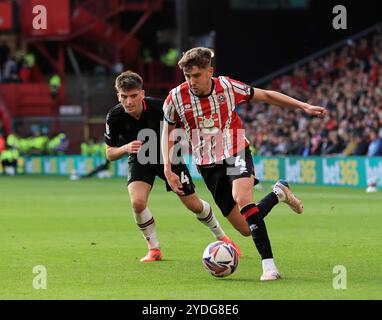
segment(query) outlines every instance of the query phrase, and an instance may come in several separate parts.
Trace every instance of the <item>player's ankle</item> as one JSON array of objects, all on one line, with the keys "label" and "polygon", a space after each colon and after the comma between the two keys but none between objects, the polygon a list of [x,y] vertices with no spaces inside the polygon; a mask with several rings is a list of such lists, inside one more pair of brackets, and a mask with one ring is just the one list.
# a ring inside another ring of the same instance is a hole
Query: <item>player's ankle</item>
[{"label": "player's ankle", "polygon": [[279,201],[280,202],[284,202],[286,200],[286,196],[284,192],[281,188],[276,185],[275,185],[273,189],[273,192],[277,197]]}]

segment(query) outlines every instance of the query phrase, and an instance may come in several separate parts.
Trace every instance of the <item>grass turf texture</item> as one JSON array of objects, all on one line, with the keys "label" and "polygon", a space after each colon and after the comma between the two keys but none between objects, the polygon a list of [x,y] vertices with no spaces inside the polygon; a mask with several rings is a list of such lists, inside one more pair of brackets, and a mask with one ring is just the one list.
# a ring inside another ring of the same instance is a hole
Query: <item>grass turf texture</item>
[{"label": "grass turf texture", "polygon": [[[213,278],[202,268],[201,258],[204,248],[214,239],[210,231],[196,220],[192,213],[188,213],[174,194],[165,192],[163,181],[158,180],[151,194],[149,205],[156,219],[157,229],[165,260],[161,262],[144,264],[138,261],[146,252],[146,245],[134,222],[124,179],[71,181],[67,178],[39,177],[21,177],[0,177],[0,244],[0,299],[247,299],[382,299],[382,279],[380,275],[382,262],[381,247],[381,194],[367,194],[362,190],[340,188],[292,186],[294,192],[304,200],[305,212],[301,216],[294,214],[284,203],[277,206],[266,219],[275,258],[283,279],[275,282],[260,283],[261,262],[251,238],[244,238],[225,220],[214,205],[215,212],[228,235],[240,246],[243,254],[237,272],[228,278]],[[333,290],[333,268],[337,265],[344,265],[347,271],[347,290]],[[47,290],[33,290],[32,283],[36,275],[32,271],[35,265],[44,265],[47,270]],[[197,181],[197,191],[202,198],[212,203],[212,198],[202,183]],[[264,191],[254,190],[257,201],[270,190],[271,185],[264,185]]]}]

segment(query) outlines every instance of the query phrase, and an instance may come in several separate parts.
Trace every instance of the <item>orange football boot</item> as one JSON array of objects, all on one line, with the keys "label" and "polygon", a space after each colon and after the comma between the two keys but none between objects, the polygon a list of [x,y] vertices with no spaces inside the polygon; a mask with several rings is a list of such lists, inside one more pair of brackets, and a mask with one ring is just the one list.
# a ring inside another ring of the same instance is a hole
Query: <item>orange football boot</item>
[{"label": "orange football boot", "polygon": [[161,249],[150,249],[148,253],[144,257],[139,260],[142,262],[149,262],[160,261],[163,259],[162,254],[160,250]]},{"label": "orange football boot", "polygon": [[226,235],[225,236],[218,239],[219,241],[223,241],[224,242],[232,245],[236,251],[239,257],[240,256],[242,255],[239,247]]}]

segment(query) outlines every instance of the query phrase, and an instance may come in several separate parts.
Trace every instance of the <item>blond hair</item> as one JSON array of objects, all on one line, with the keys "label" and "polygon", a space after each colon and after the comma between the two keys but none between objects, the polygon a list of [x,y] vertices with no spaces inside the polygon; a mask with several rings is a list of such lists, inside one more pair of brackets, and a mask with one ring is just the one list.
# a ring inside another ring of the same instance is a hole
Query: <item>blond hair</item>
[{"label": "blond hair", "polygon": [[203,47],[197,47],[191,49],[184,53],[183,57],[182,57],[178,63],[179,68],[182,70],[184,69],[187,70],[191,69],[194,66],[198,67],[202,69],[206,68],[211,66],[212,62],[212,58],[214,57],[214,53],[211,49]]}]

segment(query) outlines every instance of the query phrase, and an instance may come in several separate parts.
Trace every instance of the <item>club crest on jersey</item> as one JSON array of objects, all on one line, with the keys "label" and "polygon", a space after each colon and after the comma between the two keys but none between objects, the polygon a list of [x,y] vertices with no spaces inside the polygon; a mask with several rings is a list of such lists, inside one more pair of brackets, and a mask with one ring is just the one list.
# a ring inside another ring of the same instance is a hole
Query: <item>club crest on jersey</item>
[{"label": "club crest on jersey", "polygon": [[218,97],[219,103],[222,104],[225,102],[225,98],[224,95],[220,94]]}]

